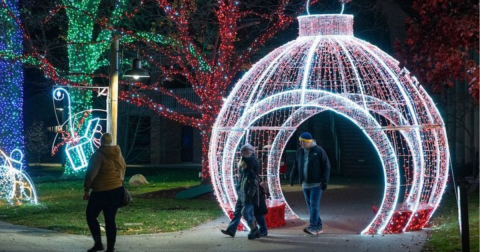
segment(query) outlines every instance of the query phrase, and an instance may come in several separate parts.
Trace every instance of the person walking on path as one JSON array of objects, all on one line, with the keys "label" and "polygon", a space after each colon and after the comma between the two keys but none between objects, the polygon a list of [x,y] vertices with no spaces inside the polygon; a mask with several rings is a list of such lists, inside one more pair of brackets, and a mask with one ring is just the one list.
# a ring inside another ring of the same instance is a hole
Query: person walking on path
[{"label": "person walking on path", "polygon": [[309,226],[303,230],[306,233],[313,235],[317,235],[323,233],[323,225],[320,216],[320,202],[323,191],[327,189],[327,185],[329,180],[330,170],[330,163],[328,158],[324,149],[317,145],[311,134],[309,132],[305,132],[300,135],[299,139],[301,147],[296,153],[293,168],[290,175],[290,183],[292,187],[294,183],[294,179],[298,176],[298,180],[302,187],[306,203],[309,210],[310,217],[309,222]]},{"label": "person walking on path", "polygon": [[265,215],[268,214],[268,208],[266,202],[267,197],[268,199],[268,193],[266,188],[263,188],[260,184],[259,187],[259,204],[254,206],[254,215],[259,227],[260,236],[268,236],[268,229],[266,224]]},{"label": "person walking on path", "polygon": [[103,211],[105,222],[107,242],[107,248],[106,252],[113,252],[116,241],[116,235],[117,229],[115,220],[118,209],[122,203],[124,189],[123,184],[126,168],[126,164],[118,145],[112,146],[112,134],[106,133],[101,138],[101,146],[92,156],[89,161],[88,167],[85,176],[83,200],[88,200],[86,211],[86,217],[87,223],[94,241],[94,246],[88,252],[100,251],[104,249],[101,239],[100,225],[97,219],[101,211]]},{"label": "person walking on path", "polygon": [[221,233],[234,237],[236,233],[238,225],[242,216],[244,217],[251,230],[248,236],[248,239],[260,238],[260,230],[264,230],[264,235],[268,234],[264,218],[260,229],[257,226],[257,216],[254,217],[255,213],[254,208],[259,205],[259,200],[260,200],[258,174],[260,167],[257,157],[254,154],[255,150],[253,146],[249,144],[246,144],[240,149],[242,157],[239,163],[240,177],[239,185],[237,186],[238,198],[235,206],[234,215],[229,224],[226,230],[221,230]]}]

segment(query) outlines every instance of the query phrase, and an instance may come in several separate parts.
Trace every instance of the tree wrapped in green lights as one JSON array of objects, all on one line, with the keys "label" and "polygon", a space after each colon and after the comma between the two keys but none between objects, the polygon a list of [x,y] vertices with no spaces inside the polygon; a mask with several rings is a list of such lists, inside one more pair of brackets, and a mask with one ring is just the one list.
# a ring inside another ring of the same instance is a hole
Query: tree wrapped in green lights
[{"label": "tree wrapped in green lights", "polygon": [[[79,1],[75,1],[63,0],[63,6],[57,8],[65,8],[68,19],[68,29],[66,41],[67,45],[68,57],[69,74],[67,79],[75,85],[76,84],[91,86],[93,81],[92,76],[101,69],[109,66],[109,61],[103,57],[104,53],[109,50],[112,31],[106,29],[100,30],[96,35],[95,24],[101,16],[102,12],[99,11],[101,0]],[[72,115],[82,111],[87,111],[92,109],[92,90],[86,90],[71,89],[70,94],[73,102],[71,109]],[[122,0],[116,2],[110,15],[110,25],[114,27],[120,22],[122,13],[127,10],[128,1]],[[64,174],[69,175],[75,174],[76,172],[67,161]],[[83,132],[83,128],[76,131],[80,136]],[[85,153],[89,156],[93,153]]]},{"label": "tree wrapped in green lights", "polygon": [[[109,66],[108,53],[112,36],[114,36],[113,29],[101,29],[98,23],[104,20],[109,20],[102,26],[114,27],[123,21],[121,17],[129,7],[128,1],[117,1],[110,6],[98,0],[86,1],[70,1],[64,0],[61,5],[57,5],[53,2],[25,2],[22,7],[23,13],[22,17],[26,22],[23,35],[29,45],[22,59],[26,64],[38,67],[56,84],[74,86],[86,86],[99,85],[92,80],[96,77],[103,77]],[[70,108],[71,114],[67,116],[78,115],[82,117],[85,115],[79,112],[92,110],[92,90],[72,88],[69,92],[73,101]],[[67,162],[65,169],[66,176],[76,175],[77,171]],[[81,125],[68,125],[75,128],[76,135],[82,135],[85,128]],[[79,121],[89,120],[90,112],[86,118],[76,118]],[[89,156],[93,153],[85,153]]]}]

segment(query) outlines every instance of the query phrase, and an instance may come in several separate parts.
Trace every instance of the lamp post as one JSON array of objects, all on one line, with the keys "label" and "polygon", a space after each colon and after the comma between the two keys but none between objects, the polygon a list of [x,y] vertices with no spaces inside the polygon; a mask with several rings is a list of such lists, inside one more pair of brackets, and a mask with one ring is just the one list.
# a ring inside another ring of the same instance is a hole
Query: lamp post
[{"label": "lamp post", "polygon": [[[118,37],[113,36],[111,47],[110,66],[110,74],[109,89],[107,101],[107,131],[112,135],[113,145],[117,145],[117,128],[118,106],[118,93],[119,69],[118,65],[119,41]],[[150,77],[149,72],[141,68],[141,61],[139,60],[137,54],[137,58],[133,60],[133,64],[132,69],[126,71],[123,77],[133,77],[136,81],[140,78],[146,78]]]},{"label": "lamp post", "polygon": [[107,131],[112,135],[113,145],[117,145],[117,127],[118,105],[118,59],[119,45],[119,41],[117,37],[113,37],[111,46],[111,50],[109,82],[109,87],[107,107]]}]

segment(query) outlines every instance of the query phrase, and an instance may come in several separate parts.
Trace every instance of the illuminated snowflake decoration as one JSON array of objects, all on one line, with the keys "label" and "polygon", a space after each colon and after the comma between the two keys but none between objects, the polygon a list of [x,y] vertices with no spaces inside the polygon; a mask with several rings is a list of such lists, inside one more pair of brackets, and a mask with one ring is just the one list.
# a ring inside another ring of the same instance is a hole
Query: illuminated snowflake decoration
[{"label": "illuminated snowflake decoration", "polygon": [[23,153],[19,149],[15,149],[9,156],[0,149],[0,198],[6,199],[10,203],[20,204],[27,203],[37,204],[37,194],[33,183],[29,176],[22,170],[23,162],[22,163]]},{"label": "illuminated snowflake decoration", "polygon": [[[100,145],[100,140],[102,133],[101,121],[107,119],[96,118],[90,119],[90,114],[95,111],[106,113],[106,110],[93,109],[79,112],[74,114],[71,111],[71,100],[68,91],[64,88],[56,88],[53,93],[54,100],[59,101],[66,99],[68,111],[68,119],[57,127],[57,133],[52,148],[52,156],[58,151],[59,147],[65,144],[65,151],[69,162],[74,171],[78,171],[86,169],[90,157]],[[99,95],[106,95],[105,88],[99,92]],[[61,137],[62,141],[58,143],[57,142]],[[66,128],[69,130],[62,130]]]},{"label": "illuminated snowflake decoration", "polygon": [[[272,200],[286,202],[285,219],[299,218],[288,205],[281,190],[279,171],[281,156],[288,141],[292,137],[298,126],[314,115],[329,110],[347,118],[359,127],[373,144],[383,167],[385,183],[382,203],[371,222],[361,234],[395,233],[420,229],[425,226],[440,202],[448,177],[449,152],[444,124],[432,100],[415,78],[405,69],[401,69],[397,61],[376,47],[353,36],[353,15],[311,15],[299,17],[300,33],[298,38],[276,49],[254,65],[236,85],[226,101],[214,125],[209,150],[210,171],[214,188],[218,201],[226,214],[234,209],[237,197],[235,189],[237,176],[236,163],[239,158],[239,148],[246,142],[253,144],[257,149],[268,149],[268,161],[265,169]],[[405,197],[400,197],[400,178],[406,178]]]}]

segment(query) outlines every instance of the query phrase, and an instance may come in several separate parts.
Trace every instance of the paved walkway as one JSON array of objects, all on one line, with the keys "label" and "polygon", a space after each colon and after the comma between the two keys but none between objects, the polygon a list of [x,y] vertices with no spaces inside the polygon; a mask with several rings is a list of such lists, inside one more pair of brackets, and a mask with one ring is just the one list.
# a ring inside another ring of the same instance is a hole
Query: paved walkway
[{"label": "paved walkway", "polygon": [[[119,252],[136,251],[172,251],[176,252],[195,251],[274,251],[278,252],[313,251],[357,251],[420,252],[427,238],[426,230],[401,234],[367,236],[358,234],[366,227],[373,216],[371,205],[378,205],[381,200],[383,190],[377,186],[365,185],[351,187],[331,186],[324,194],[322,200],[322,217],[325,232],[317,237],[304,234],[302,230],[308,224],[303,220],[308,220],[303,197],[298,186],[294,187],[287,186],[283,188],[286,199],[302,220],[287,221],[287,225],[281,228],[269,230],[269,236],[256,240],[248,241],[246,232],[238,232],[235,238],[228,237],[220,233],[220,229],[225,228],[228,222],[228,218],[222,217],[189,230],[171,233],[144,235],[120,236],[115,250]],[[13,225],[0,221],[0,251],[18,252],[37,251],[86,251],[93,243],[90,237],[79,235],[69,235],[46,230]]]},{"label": "paved walkway", "polygon": [[[396,235],[374,236],[367,236],[352,234],[337,234],[329,233],[327,229],[324,234],[317,237],[304,234],[301,230],[304,225],[302,221],[289,222],[285,228],[270,230],[269,236],[253,241],[247,240],[247,232],[239,232],[235,238],[225,236],[219,232],[219,228],[224,228],[229,221],[225,216],[216,220],[183,232],[146,235],[124,236],[118,237],[117,247],[116,251],[122,252],[131,251],[152,251],[176,251],[180,252],[191,251],[216,251],[220,252],[231,251],[283,251],[287,252],[302,251],[383,251],[393,252],[398,251],[420,251],[426,238],[426,232],[422,231]],[[49,251],[53,252],[62,251],[85,251],[93,244],[90,237],[79,235],[69,235],[41,229],[23,227],[0,222],[0,251],[16,252],[39,251]]]}]

